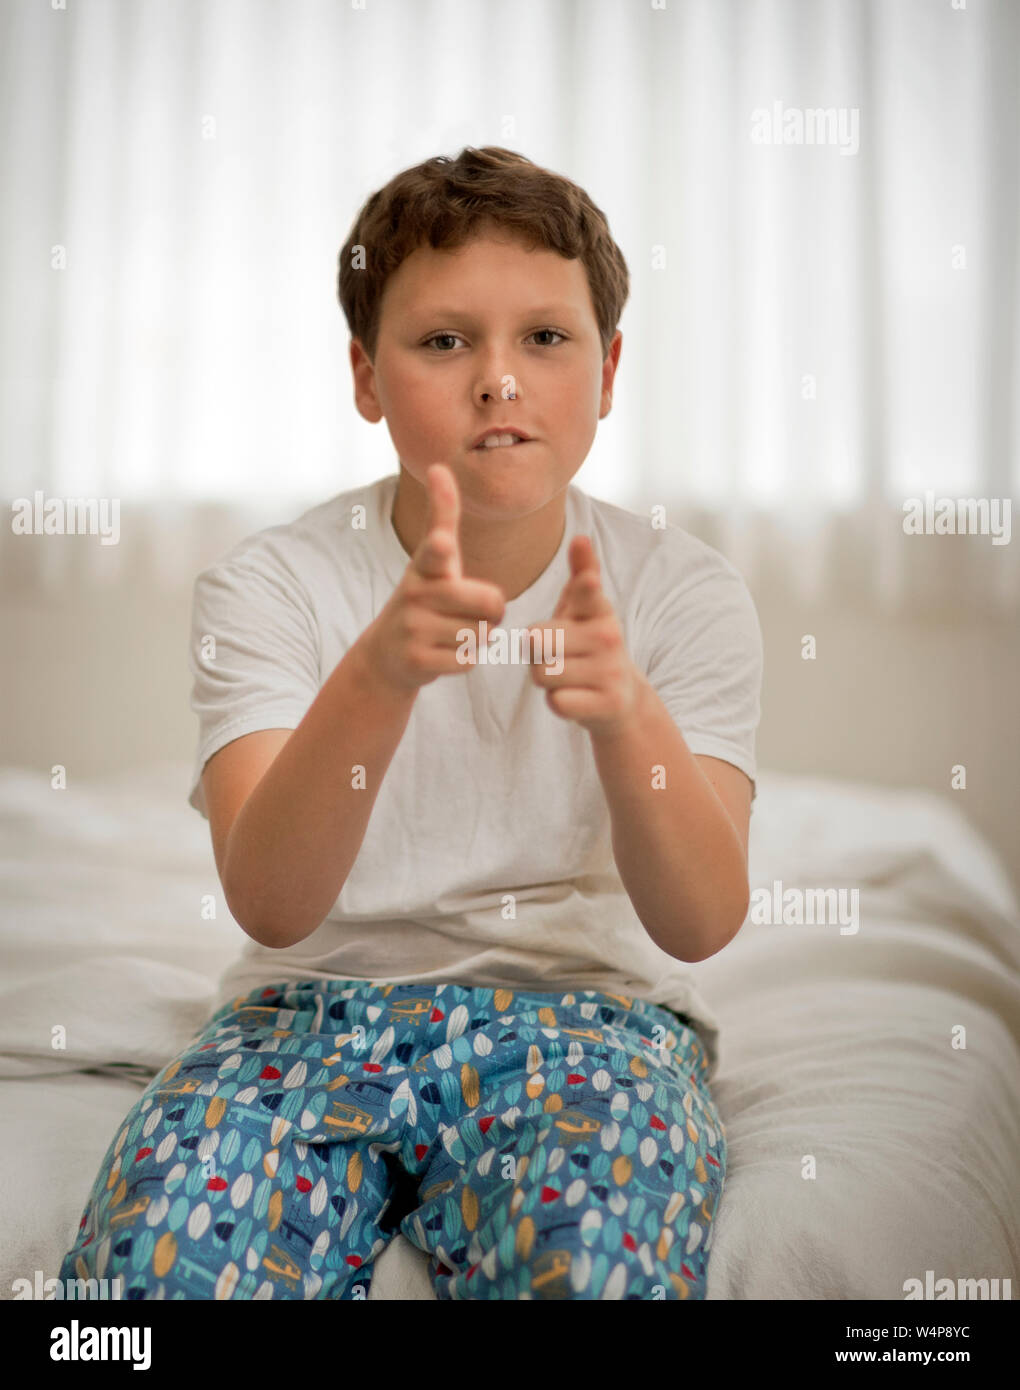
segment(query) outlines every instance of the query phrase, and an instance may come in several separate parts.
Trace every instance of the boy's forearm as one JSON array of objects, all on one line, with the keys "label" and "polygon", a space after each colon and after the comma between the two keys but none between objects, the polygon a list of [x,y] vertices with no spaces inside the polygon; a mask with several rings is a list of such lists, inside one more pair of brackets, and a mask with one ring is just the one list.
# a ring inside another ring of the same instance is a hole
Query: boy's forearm
[{"label": "boy's forearm", "polygon": [[[610,810],[614,859],[636,913],[651,938],[663,950],[683,961],[700,961],[720,950],[735,934],[746,916],[748,897],[747,865],[736,829],[652,685],[642,675],[640,696],[633,720],[613,734],[592,733],[593,754]],[[653,768],[661,766],[665,775],[664,787],[655,786]]]},{"label": "boy's forearm", "polygon": [[[418,689],[396,693],[376,675],[365,631],[337,665],[305,715],[237,814],[229,835],[222,879],[231,913],[248,934],[262,945],[281,949],[303,940],[321,924],[342,888],[358,855],[380,786],[410,716]],[[364,766],[364,788],[353,785],[355,765]]]}]

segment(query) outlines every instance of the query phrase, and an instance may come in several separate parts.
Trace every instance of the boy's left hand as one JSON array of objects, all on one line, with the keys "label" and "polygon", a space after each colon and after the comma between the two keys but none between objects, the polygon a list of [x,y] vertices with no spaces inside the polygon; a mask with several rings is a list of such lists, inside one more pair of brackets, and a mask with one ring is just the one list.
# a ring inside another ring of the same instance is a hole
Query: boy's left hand
[{"label": "boy's left hand", "polygon": [[589,536],[573,536],[568,553],[572,573],[561,594],[551,622],[530,627],[541,645],[543,627],[563,630],[562,646],[563,668],[558,674],[550,671],[541,663],[531,664],[533,682],[546,689],[547,705],[559,716],[573,720],[594,733],[615,732],[627,726],[636,713],[641,678],[628,653],[615,612],[602,589],[599,562]]}]

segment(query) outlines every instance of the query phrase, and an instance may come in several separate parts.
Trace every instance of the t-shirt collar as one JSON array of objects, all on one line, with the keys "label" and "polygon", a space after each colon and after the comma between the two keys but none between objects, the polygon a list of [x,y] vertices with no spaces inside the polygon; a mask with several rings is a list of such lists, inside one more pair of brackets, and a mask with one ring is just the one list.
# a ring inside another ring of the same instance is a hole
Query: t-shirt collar
[{"label": "t-shirt collar", "polygon": [[[528,621],[535,622],[550,616],[569,573],[567,558],[570,540],[576,529],[576,499],[573,485],[568,485],[565,500],[565,526],[557,550],[547,566],[529,587],[506,605],[506,614],[530,611],[537,605],[542,605]],[[383,479],[379,490],[380,528],[383,539],[383,557],[388,577],[397,586],[405,573],[410,558],[401,543],[392,522],[392,511],[399,475],[392,474]],[[544,610],[548,603],[548,614]]]}]

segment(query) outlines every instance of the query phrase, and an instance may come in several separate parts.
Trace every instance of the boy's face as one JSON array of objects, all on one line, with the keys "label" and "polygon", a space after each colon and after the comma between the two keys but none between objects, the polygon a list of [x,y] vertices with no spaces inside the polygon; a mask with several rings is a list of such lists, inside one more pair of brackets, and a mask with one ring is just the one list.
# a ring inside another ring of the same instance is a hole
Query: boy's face
[{"label": "boy's face", "polygon": [[[435,462],[446,462],[457,479],[464,514],[495,521],[528,515],[549,503],[564,490],[589,452],[598,421],[607,414],[623,336],[617,331],[604,362],[584,264],[543,248],[531,252],[500,227],[452,252],[419,247],[388,280],[382,300],[375,362],[370,363],[357,339],[350,345],[357,407],[372,422],[384,417],[403,469],[423,487],[426,470]],[[531,439],[510,447],[472,448],[477,436],[493,425],[518,425]]]}]

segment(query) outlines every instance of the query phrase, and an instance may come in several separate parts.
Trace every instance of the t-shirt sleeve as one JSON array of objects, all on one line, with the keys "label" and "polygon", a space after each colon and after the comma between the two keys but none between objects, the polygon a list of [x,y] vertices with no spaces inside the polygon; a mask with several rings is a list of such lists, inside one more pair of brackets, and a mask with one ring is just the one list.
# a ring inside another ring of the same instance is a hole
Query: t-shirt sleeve
[{"label": "t-shirt sleeve", "polygon": [[664,562],[656,577],[657,599],[651,603],[643,632],[647,677],[680,730],[692,753],[723,759],[741,769],[752,782],[752,802],[756,795],[756,735],[759,722],[763,656],[762,635],[755,605],[742,575],[718,552],[697,541],[694,566],[681,565],[679,546],[661,552]]},{"label": "t-shirt sleeve", "polygon": [[200,724],[188,802],[208,819],[201,778],[205,762],[224,745],[248,733],[269,728],[296,728],[319,692],[319,646],[314,612],[306,592],[286,565],[262,552],[239,559],[228,558],[198,574],[193,591],[189,664],[193,679],[191,702]]}]

